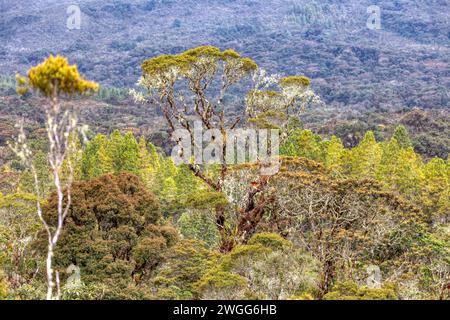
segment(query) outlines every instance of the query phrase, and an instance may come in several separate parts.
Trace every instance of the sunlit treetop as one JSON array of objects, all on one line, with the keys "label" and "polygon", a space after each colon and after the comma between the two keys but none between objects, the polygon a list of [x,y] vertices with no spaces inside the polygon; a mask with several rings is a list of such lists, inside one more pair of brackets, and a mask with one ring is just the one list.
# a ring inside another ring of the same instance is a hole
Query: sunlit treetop
[{"label": "sunlit treetop", "polygon": [[170,76],[175,72],[182,75],[187,75],[193,72],[193,70],[199,71],[198,70],[210,68],[217,68],[217,63],[223,62],[225,66],[233,64],[234,69],[238,62],[240,71],[247,73],[257,69],[257,64],[249,58],[243,58],[238,53],[233,50],[226,50],[222,52],[218,48],[211,46],[202,46],[191,49],[179,54],[171,55],[163,55],[143,61],[142,67],[144,75],[158,77],[162,76],[171,79],[175,79]]},{"label": "sunlit treetop", "polygon": [[99,86],[97,83],[85,80],[80,75],[76,65],[70,65],[67,59],[63,57],[50,55],[45,61],[38,65],[29,69],[28,74],[26,78],[16,74],[17,86],[17,92],[20,94],[25,94],[29,89],[37,91],[47,97],[63,94],[71,95],[76,94],[82,94],[90,92],[97,91]]},{"label": "sunlit treetop", "polygon": [[218,59],[222,59],[224,58],[224,54],[217,47],[211,46],[201,46],[196,48],[190,49],[179,55],[183,56],[194,58],[194,59],[204,57],[214,57]]},{"label": "sunlit treetop", "polygon": [[236,59],[241,57],[237,52],[231,49],[230,49],[223,51],[223,56],[227,58],[234,58]]},{"label": "sunlit treetop", "polygon": [[256,70],[258,67],[258,66],[252,59],[248,58],[244,58],[240,60],[243,66],[244,71],[248,72]]},{"label": "sunlit treetop", "polygon": [[304,76],[288,76],[290,77],[285,77],[281,79],[280,80],[280,84],[282,87],[295,86],[302,86],[307,87],[309,86],[311,82],[309,78]]},{"label": "sunlit treetop", "polygon": [[155,74],[168,72],[171,68],[176,68],[180,70],[185,70],[188,66],[188,59],[180,55],[162,55],[151,59],[144,61],[141,67],[144,72],[145,73],[150,75]]}]

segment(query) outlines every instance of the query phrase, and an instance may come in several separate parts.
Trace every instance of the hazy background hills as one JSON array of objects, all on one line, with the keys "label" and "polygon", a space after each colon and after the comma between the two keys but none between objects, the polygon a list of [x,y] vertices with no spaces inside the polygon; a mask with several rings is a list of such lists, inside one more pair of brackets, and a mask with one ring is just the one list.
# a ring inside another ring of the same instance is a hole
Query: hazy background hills
[{"label": "hazy background hills", "polygon": [[[232,48],[255,59],[260,66],[271,72],[290,74],[305,74],[313,79],[313,86],[330,106],[385,110],[398,109],[405,107],[449,107],[450,67],[450,2],[446,0],[393,0],[385,1],[347,0],[134,0],[130,1],[112,0],[57,0],[13,1],[1,0],[0,59],[0,74],[13,74],[18,71],[23,72],[30,66],[39,62],[51,52],[68,56],[86,76],[103,84],[120,87],[133,85],[140,74],[140,64],[144,59],[163,53],[177,53],[197,45],[210,44],[223,48]],[[77,3],[82,11],[81,30],[66,29],[67,6]],[[365,26],[368,18],[367,7],[372,4],[381,6],[382,30],[370,30]]]}]

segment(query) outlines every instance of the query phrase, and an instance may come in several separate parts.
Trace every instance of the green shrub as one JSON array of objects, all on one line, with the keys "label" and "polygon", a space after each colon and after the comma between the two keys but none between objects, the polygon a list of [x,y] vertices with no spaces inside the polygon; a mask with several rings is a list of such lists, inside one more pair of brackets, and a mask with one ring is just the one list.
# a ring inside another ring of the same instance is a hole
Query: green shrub
[{"label": "green shrub", "polygon": [[333,291],[328,293],[324,296],[324,300],[397,300],[398,298],[394,290],[394,288],[388,285],[383,288],[375,289],[376,288],[359,287],[355,282],[349,281],[338,283],[334,286]]},{"label": "green shrub", "polygon": [[[65,270],[70,265],[74,264],[80,268],[82,282],[87,286],[101,283],[106,285],[103,295],[107,299],[126,298],[139,298],[146,295],[147,289],[145,284],[151,273],[162,260],[165,252],[177,242],[177,231],[169,225],[162,224],[161,215],[158,202],[152,193],[147,190],[137,176],[125,173],[117,176],[107,175],[94,180],[75,183],[72,188],[72,206],[66,219],[64,229],[55,252],[55,268],[60,271],[62,284],[67,276]],[[51,223],[56,223],[55,214],[57,202],[56,195],[52,195],[44,207],[44,217]],[[45,253],[45,237],[43,234],[36,247]]]}]

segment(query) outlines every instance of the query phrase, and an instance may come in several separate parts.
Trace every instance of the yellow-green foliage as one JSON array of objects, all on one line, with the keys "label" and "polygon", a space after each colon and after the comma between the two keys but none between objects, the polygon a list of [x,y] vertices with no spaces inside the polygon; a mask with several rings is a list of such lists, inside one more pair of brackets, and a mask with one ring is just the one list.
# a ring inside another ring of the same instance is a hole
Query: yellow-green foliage
[{"label": "yellow-green foliage", "polygon": [[178,220],[177,224],[180,232],[185,238],[190,239],[197,239],[205,242],[206,246],[211,249],[217,249],[220,245],[220,234],[217,228],[215,215],[214,210],[209,209],[191,209],[182,214]]},{"label": "yellow-green foliage", "polygon": [[288,119],[287,118],[286,114],[283,112],[278,111],[280,110],[270,110],[263,112],[259,113],[253,118],[249,119],[249,123],[256,125],[258,128],[263,129],[270,129],[281,130],[282,128],[279,122],[283,122]]},{"label": "yellow-green foliage", "polygon": [[[116,176],[106,175],[94,180],[77,182],[72,185],[72,202],[71,209],[65,221],[64,228],[55,251],[54,267],[64,271],[71,263],[81,267],[82,280],[86,285],[97,283],[108,284],[108,291],[111,298],[125,298],[138,296],[146,292],[146,288],[137,288],[136,285],[141,281],[145,284],[144,280],[163,259],[164,253],[176,243],[178,238],[178,232],[168,224],[161,220],[161,215],[158,202],[154,195],[147,190],[138,177],[129,173],[123,173]],[[57,207],[57,199],[54,193],[43,208],[43,217],[52,225],[57,223],[54,213]],[[45,252],[46,244],[45,234],[41,234],[33,246],[38,252]],[[61,280],[66,280],[62,277],[68,274],[61,273]]]},{"label": "yellow-green foliage", "polygon": [[246,97],[246,110],[251,116],[248,121],[253,123],[260,128],[270,128],[282,130],[282,136],[289,134],[289,131],[293,129],[292,124],[298,122],[298,118],[300,114],[306,107],[316,105],[320,102],[320,99],[314,94],[312,90],[308,90],[310,85],[310,79],[304,76],[289,76],[279,80],[278,87],[275,91],[271,90],[251,90]]},{"label": "yellow-green foliage", "polygon": [[297,294],[290,297],[289,300],[314,300],[314,298],[312,294],[308,293],[300,293],[302,294]]},{"label": "yellow-green foliage", "polygon": [[195,287],[201,297],[210,298],[241,298],[247,286],[247,279],[235,272],[236,267],[241,267],[244,265],[250,267],[249,263],[254,260],[259,256],[270,253],[272,249],[265,248],[260,244],[255,244],[253,245],[241,245],[237,246],[228,254],[223,256],[220,263],[216,267],[211,269],[196,283]]},{"label": "yellow-green foliage", "polygon": [[232,58],[237,59],[241,57],[237,52],[231,49],[230,49],[223,51],[223,56],[227,58]]},{"label": "yellow-green foliage", "polygon": [[20,193],[8,194],[4,196],[0,193],[0,269],[7,273],[8,277],[22,273],[32,272],[35,267],[34,261],[35,255],[29,247],[29,241],[35,238],[41,228],[41,224],[36,213],[36,205],[37,197],[33,195],[25,193]]},{"label": "yellow-green foliage", "polygon": [[[208,58],[214,57],[218,59],[223,59],[224,57],[223,53],[216,47],[212,46],[201,46],[199,47],[190,49],[181,54],[181,56],[183,56],[187,58],[192,58],[197,59],[203,57],[210,57]],[[231,52],[226,53],[229,55],[230,53]]]},{"label": "yellow-green foliage", "polygon": [[123,172],[129,172],[138,175],[147,188],[157,195],[163,208],[163,212],[173,214],[181,208],[185,209],[188,199],[191,203],[187,207],[203,207],[213,208],[226,200],[221,193],[208,193],[204,195],[200,191],[202,184],[185,165],[176,167],[171,157],[166,158],[159,154],[155,146],[146,142],[142,136],[138,142],[131,132],[123,135],[117,130],[108,137],[98,134],[90,141],[86,145],[81,156],[80,170],[82,179],[87,180],[99,177],[107,173],[119,174]]},{"label": "yellow-green foliage", "polygon": [[285,239],[278,234],[270,233],[260,233],[255,235],[250,239],[249,244],[251,245],[255,245],[259,244],[267,248],[270,248],[274,250],[279,250],[288,249],[292,247],[292,243],[289,241]]},{"label": "yellow-green foliage", "polygon": [[269,254],[272,250],[258,243],[259,244],[247,245],[239,245],[233,248],[233,249],[230,253],[223,257],[221,267],[225,270],[233,270],[237,266],[241,267],[246,266],[250,266],[252,260],[256,259],[261,256]]},{"label": "yellow-green foliage", "polygon": [[214,269],[207,273],[200,281],[196,283],[196,290],[209,299],[233,299],[240,298],[241,294],[244,290],[247,285],[247,282],[245,278],[239,275],[226,271],[221,270],[219,269]]},{"label": "yellow-green foliage", "polygon": [[305,86],[305,87],[309,86],[311,82],[309,78],[304,76],[291,76],[287,77],[280,79],[280,85],[284,87],[293,86]]},{"label": "yellow-green foliage", "polygon": [[42,63],[35,67],[32,67],[28,72],[27,78],[24,78],[19,75],[16,76],[17,82],[17,90],[19,94],[24,94],[30,89],[36,90],[47,97],[56,96],[62,93],[70,95],[77,94],[82,94],[91,91],[98,91],[98,84],[93,82],[88,81],[82,78],[79,73],[76,65],[69,65],[68,61],[65,57],[51,55]]},{"label": "yellow-green foliage", "polygon": [[153,279],[151,284],[155,291],[155,298],[162,299],[190,299],[197,296],[195,285],[217,262],[219,255],[217,252],[208,250],[203,242],[196,240],[182,240],[173,247],[164,257],[164,262],[157,271],[156,275]]},{"label": "yellow-green foliage", "polygon": [[211,272],[206,276],[198,283],[198,288],[203,289],[208,286],[213,286],[219,289],[234,287],[244,287],[246,284],[246,280],[242,277],[236,274],[224,271],[217,270],[216,272]]},{"label": "yellow-green foliage", "polygon": [[224,207],[229,203],[226,197],[223,193],[215,192],[211,192],[205,191],[197,194],[193,194],[191,198],[187,200],[187,207],[191,208],[200,209],[213,209],[217,207]]},{"label": "yellow-green foliage", "polygon": [[282,97],[282,94],[278,92],[271,90],[261,90],[263,91],[256,90],[252,90],[247,94],[250,96],[254,96],[260,98],[273,98]]},{"label": "yellow-green foliage", "polygon": [[394,290],[394,287],[389,285],[385,285],[385,287],[378,289],[373,289],[365,287],[360,287],[355,283],[351,281],[346,281],[348,282],[338,283],[334,286],[333,291],[329,292],[324,296],[324,300],[397,300],[398,298]]},{"label": "yellow-green foliage", "polygon": [[[300,250],[294,249],[292,243],[284,239],[279,234],[265,233],[253,235],[248,244],[235,246],[230,253],[223,255],[214,268],[204,275],[197,284],[198,293],[200,298],[209,299],[213,298],[256,299],[284,299],[296,294],[305,294],[312,291],[318,279],[317,265],[315,260],[309,255]],[[231,287],[236,291],[230,296]]]},{"label": "yellow-green foliage", "polygon": [[248,58],[243,58],[236,52],[232,50],[226,50],[222,53],[218,48],[211,46],[202,46],[185,51],[184,53],[172,55],[161,55],[143,62],[141,66],[144,74],[151,76],[160,75],[175,69],[183,74],[191,70],[192,66],[197,63],[201,63],[201,59],[207,59],[214,64],[219,61],[223,61],[225,62],[237,60],[241,63],[242,71],[249,72],[256,69],[257,67],[256,63],[252,60]]},{"label": "yellow-green foliage", "polygon": [[162,55],[145,61],[141,66],[144,72],[151,75],[157,73],[170,71],[169,70],[174,67],[178,68],[181,70],[185,70],[188,65],[188,59],[179,55]]},{"label": "yellow-green foliage", "polygon": [[320,136],[314,133],[310,130],[306,130],[296,129],[291,133],[282,146],[280,150],[282,154],[291,156],[302,157],[317,161],[324,159],[324,151],[325,147]]},{"label": "yellow-green foliage", "polygon": [[1,269],[0,272],[0,300],[6,299],[7,297],[8,289],[7,282],[5,278],[4,274]]},{"label": "yellow-green foliage", "polygon": [[249,72],[257,69],[258,67],[257,65],[252,59],[248,58],[243,58],[242,60],[241,58],[242,68],[245,72]]},{"label": "yellow-green foliage", "polygon": [[[377,142],[373,132],[368,131],[357,147],[347,149],[343,146],[342,141],[334,136],[329,140],[325,140],[308,130],[294,130],[280,148],[280,152],[284,155],[307,158],[324,164],[330,174],[335,178],[350,177],[357,179],[372,178],[384,184],[385,189],[400,195],[411,201],[422,209],[433,220],[445,219],[448,214],[450,207],[450,162],[439,158],[433,158],[427,162],[409,145],[407,133],[398,128],[396,136],[385,142]],[[402,145],[396,140],[401,138]]]}]

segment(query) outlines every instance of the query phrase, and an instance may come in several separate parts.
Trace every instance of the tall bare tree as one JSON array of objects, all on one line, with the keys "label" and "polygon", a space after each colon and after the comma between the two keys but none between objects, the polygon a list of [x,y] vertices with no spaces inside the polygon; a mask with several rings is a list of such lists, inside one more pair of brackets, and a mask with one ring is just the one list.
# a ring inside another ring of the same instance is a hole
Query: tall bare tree
[{"label": "tall bare tree", "polygon": [[80,76],[75,65],[69,65],[68,60],[60,56],[50,56],[41,64],[30,69],[26,77],[16,75],[18,94],[24,94],[31,90],[41,98],[43,102],[42,106],[45,113],[45,127],[47,135],[48,149],[47,160],[52,173],[54,188],[58,198],[57,213],[57,226],[52,226],[44,219],[41,204],[42,198],[38,175],[34,163],[33,153],[28,144],[25,132],[21,123],[20,128],[20,133],[14,142],[9,145],[30,171],[34,179],[35,190],[37,197],[36,205],[38,216],[48,237],[48,246],[46,262],[47,290],[47,299],[60,299],[59,273],[53,269],[53,260],[54,252],[63,228],[64,222],[71,205],[71,186],[73,181],[75,164],[73,163],[76,144],[72,136],[76,133],[77,123],[77,118],[73,108],[67,107],[62,103],[61,99],[98,90],[98,84],[87,81]]}]

